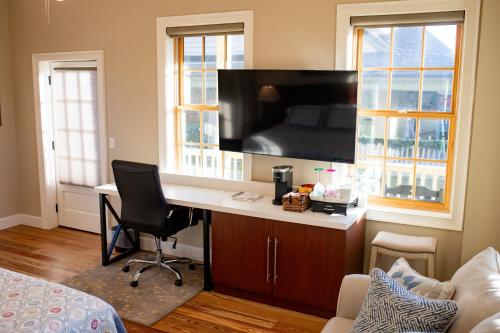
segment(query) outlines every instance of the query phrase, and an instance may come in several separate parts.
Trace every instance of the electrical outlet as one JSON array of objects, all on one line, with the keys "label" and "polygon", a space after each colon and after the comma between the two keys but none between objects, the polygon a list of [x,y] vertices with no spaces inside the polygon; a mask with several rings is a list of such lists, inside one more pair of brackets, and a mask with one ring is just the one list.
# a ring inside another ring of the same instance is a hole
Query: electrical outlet
[{"label": "electrical outlet", "polygon": [[115,149],[115,139],[114,137],[110,137],[109,140],[109,148],[111,149]]}]

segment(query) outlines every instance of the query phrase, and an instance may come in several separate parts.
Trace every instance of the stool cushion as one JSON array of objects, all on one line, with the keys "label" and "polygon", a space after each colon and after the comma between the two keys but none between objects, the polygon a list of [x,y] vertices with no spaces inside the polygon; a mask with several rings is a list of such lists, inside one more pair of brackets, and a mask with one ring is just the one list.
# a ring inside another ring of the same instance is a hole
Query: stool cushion
[{"label": "stool cushion", "polygon": [[410,253],[426,253],[433,254],[436,252],[437,244],[437,239],[430,237],[412,236],[404,235],[381,231],[377,235],[372,242],[372,245],[386,249],[396,251]]},{"label": "stool cushion", "polygon": [[455,292],[454,284],[451,281],[441,282],[435,279],[426,277],[415,271],[404,258],[398,258],[387,273],[388,275],[402,286],[418,295],[433,299],[452,299]]}]

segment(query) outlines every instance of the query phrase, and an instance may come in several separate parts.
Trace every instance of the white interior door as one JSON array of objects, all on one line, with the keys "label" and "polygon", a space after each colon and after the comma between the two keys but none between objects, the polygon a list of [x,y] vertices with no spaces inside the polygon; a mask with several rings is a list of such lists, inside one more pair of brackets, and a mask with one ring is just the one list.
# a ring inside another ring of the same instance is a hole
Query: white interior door
[{"label": "white interior door", "polygon": [[93,187],[104,184],[106,175],[105,131],[103,125],[103,111],[100,106],[98,93],[97,70],[97,62],[56,62],[50,64],[54,138],[53,148],[55,152],[58,225],[96,233],[100,233],[98,195],[93,191]]}]

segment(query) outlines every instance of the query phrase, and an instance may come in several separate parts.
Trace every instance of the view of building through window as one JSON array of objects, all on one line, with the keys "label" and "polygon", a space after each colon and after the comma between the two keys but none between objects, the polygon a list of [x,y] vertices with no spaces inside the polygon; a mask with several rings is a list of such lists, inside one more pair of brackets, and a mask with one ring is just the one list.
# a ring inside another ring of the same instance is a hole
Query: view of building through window
[{"label": "view of building through window", "polygon": [[457,84],[458,60],[456,56],[460,41],[461,25],[442,25],[364,28],[357,31],[357,67],[359,74],[357,175],[358,173],[358,188],[371,196],[371,200],[381,203],[393,202],[406,205],[412,202],[423,202],[440,203],[429,208],[447,207],[452,161],[452,138],[454,134],[456,102],[454,93]]},{"label": "view of building through window", "polygon": [[177,108],[178,136],[178,163],[179,171],[183,173],[213,177],[220,177],[232,179],[243,179],[243,157],[242,153],[225,152],[219,151],[218,124],[217,69],[244,69],[244,39],[242,34],[231,35],[202,36],[179,38],[179,104]]}]

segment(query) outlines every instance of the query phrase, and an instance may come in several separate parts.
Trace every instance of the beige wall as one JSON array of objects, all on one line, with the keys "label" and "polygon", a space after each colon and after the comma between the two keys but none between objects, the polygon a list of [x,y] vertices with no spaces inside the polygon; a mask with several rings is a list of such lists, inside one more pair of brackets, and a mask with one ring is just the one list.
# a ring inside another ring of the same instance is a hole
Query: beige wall
[{"label": "beige wall", "polygon": [[16,214],[20,211],[19,205],[17,163],[14,104],[12,86],[12,80],[10,54],[10,41],[8,11],[8,0],[0,0],[0,96],[2,123],[0,127],[0,218]]},{"label": "beige wall", "polygon": [[[156,92],[156,58],[155,17],[164,16],[242,10],[254,10],[254,68],[277,68],[332,69],[334,65],[336,4],[355,1],[315,0],[305,1],[223,0],[215,1],[193,0],[174,1],[152,0],[140,2],[136,0],[70,0],[53,3],[53,25],[50,31],[45,21],[41,1],[23,0],[10,0],[13,65],[19,152],[19,165],[23,176],[20,182],[23,198],[22,212],[35,215],[40,215],[36,157],[36,146],[31,65],[31,54],[37,52],[52,52],[103,49],[105,53],[108,136],[116,137],[116,149],[109,151],[110,159],[119,158],[158,163],[157,99]],[[496,116],[493,98],[479,91],[478,106],[473,141],[470,177],[479,183],[469,187],[467,205],[466,232],[480,230],[496,219],[495,211],[481,205],[480,198],[495,198],[495,185],[480,185],[490,179],[499,180],[492,167],[500,161],[498,154],[491,157],[486,150],[494,134],[490,133],[478,134],[477,125],[483,123],[488,127],[487,118]],[[439,238],[438,276],[449,277],[459,264],[462,250],[462,237],[468,241],[468,235],[457,232],[403,226],[386,223],[368,222],[367,244],[378,230],[434,235]],[[312,170],[319,163],[257,156],[253,159],[252,177],[257,180],[270,180],[270,169],[272,165],[290,162],[295,166],[296,183],[314,181]],[[496,33],[483,34],[482,49],[498,48]],[[492,17],[481,26],[483,30],[498,30],[498,23]],[[498,10],[498,0],[485,0],[484,12]],[[493,86],[493,78],[489,79],[487,74],[479,77],[479,87]],[[493,66],[493,55],[481,55],[486,64],[481,67],[483,71]],[[485,157],[492,163],[486,169],[478,165]],[[485,236],[477,249],[494,242]],[[475,234],[471,234],[474,241],[479,237]],[[481,213],[479,219],[475,212]]]},{"label": "beige wall", "polygon": [[483,4],[477,76],[476,95],[470,157],[468,185],[465,213],[465,225],[463,239],[462,262],[466,261],[481,250],[488,246],[495,246],[498,251],[500,247],[500,153],[500,121],[499,88],[500,69],[498,62],[500,51],[500,0],[487,0]]}]

